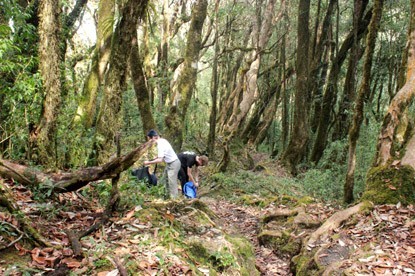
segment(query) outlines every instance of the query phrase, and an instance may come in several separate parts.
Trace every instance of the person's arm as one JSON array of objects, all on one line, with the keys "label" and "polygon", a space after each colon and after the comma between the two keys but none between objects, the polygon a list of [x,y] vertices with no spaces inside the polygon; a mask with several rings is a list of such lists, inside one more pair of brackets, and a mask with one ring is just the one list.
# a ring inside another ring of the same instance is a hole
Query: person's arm
[{"label": "person's arm", "polygon": [[198,181],[198,172],[197,167],[194,168],[195,172],[194,176],[193,173],[193,169],[189,167],[187,169],[187,174],[189,178],[189,181],[192,181],[197,188],[199,184]]},{"label": "person's arm", "polygon": [[154,159],[149,161],[149,160],[144,161],[143,163],[145,166],[149,165],[163,162],[163,158],[162,157],[158,157]]}]

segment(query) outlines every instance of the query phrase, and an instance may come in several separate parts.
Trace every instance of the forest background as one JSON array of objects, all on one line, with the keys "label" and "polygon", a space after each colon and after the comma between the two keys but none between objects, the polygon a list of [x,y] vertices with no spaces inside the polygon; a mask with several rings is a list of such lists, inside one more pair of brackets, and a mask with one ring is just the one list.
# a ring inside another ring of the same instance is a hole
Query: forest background
[{"label": "forest background", "polygon": [[[199,153],[208,153],[213,165],[211,172],[215,181],[230,181],[237,170],[266,170],[251,157],[255,153],[261,153],[281,164],[293,176],[269,180],[265,185],[275,182],[294,187],[311,196],[331,201],[351,203],[362,198],[378,203],[413,203],[414,189],[415,146],[413,97],[414,91],[414,1],[357,0],[353,1],[326,0],[184,1],[92,1],[80,0],[73,2],[47,0],[19,1],[1,0],[0,23],[0,172],[3,178],[15,178],[19,162],[46,172],[73,171],[89,168],[101,168],[122,154],[134,152],[143,145],[147,131],[153,127],[171,142],[176,151],[193,150]],[[139,158],[135,155],[131,163],[117,169],[117,173],[129,169]],[[21,181],[33,184],[33,180],[20,177]],[[104,189],[108,195],[111,188],[109,183]]]},{"label": "forest background", "polygon": [[[237,156],[230,153],[233,146],[261,151],[282,162],[312,194],[350,202],[364,191],[366,174],[375,159],[380,128],[391,101],[404,83],[409,49],[408,40],[410,1],[380,1],[378,9],[371,1],[334,1],[215,1],[163,1],[150,3],[146,1],[50,3],[6,1],[2,3],[1,26],[1,113],[0,144],[3,158],[27,161],[53,168],[78,168],[102,163],[115,153],[114,137],[118,132],[122,138],[122,151],[127,152],[142,142],[147,129],[156,128],[174,145],[175,150],[189,149],[209,153],[212,160],[218,160],[218,171],[225,172]],[[405,122],[411,123],[411,108],[406,108]],[[402,145],[402,133],[390,138]],[[374,23],[372,35],[368,35],[371,18]],[[218,146],[225,151],[216,153]]]}]

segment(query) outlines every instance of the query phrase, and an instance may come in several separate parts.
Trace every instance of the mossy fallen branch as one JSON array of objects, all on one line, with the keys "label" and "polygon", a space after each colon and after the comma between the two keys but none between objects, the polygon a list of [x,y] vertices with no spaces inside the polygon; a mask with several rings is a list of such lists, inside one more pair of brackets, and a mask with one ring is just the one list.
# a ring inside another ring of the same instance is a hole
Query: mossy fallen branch
[{"label": "mossy fallen branch", "polygon": [[75,191],[85,186],[91,182],[101,180],[114,178],[118,174],[126,170],[130,167],[150,148],[154,142],[150,141],[139,146],[129,153],[114,159],[101,166],[90,167],[77,170],[73,172],[45,173],[27,166],[19,164],[6,160],[0,159],[0,176],[6,179],[13,179],[25,186],[37,186],[43,183],[51,183],[54,193],[61,193]]}]

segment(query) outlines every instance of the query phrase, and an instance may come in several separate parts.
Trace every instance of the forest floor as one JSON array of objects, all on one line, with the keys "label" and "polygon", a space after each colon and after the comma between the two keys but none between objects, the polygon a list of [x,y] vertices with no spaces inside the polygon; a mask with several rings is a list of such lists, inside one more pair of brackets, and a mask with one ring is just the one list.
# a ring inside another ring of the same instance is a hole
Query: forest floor
[{"label": "forest floor", "polygon": [[[6,185],[12,190],[16,201],[21,209],[31,220],[36,229],[51,243],[52,247],[31,246],[27,243],[23,233],[19,231],[16,219],[0,208],[0,265],[0,275],[125,275],[126,271],[131,275],[214,275],[218,272],[222,275],[242,275],[231,250],[225,244],[225,236],[236,235],[246,238],[252,244],[255,260],[249,269],[257,270],[262,275],[293,275],[290,269],[291,261],[289,256],[280,252],[278,247],[260,245],[258,238],[263,223],[262,219],[282,210],[288,211],[292,207],[285,204],[274,202],[265,205],[257,204],[244,204],[207,194],[198,200],[183,199],[171,202],[159,201],[145,202],[119,213],[114,213],[109,222],[96,231],[81,240],[83,255],[77,257],[73,255],[73,250],[67,235],[67,230],[78,231],[87,229],[96,222],[103,210],[96,197],[85,198],[80,192],[61,194],[52,201],[38,201],[34,194],[19,184],[0,179]],[[359,213],[319,239],[317,243],[309,246],[319,246],[326,249],[318,256],[321,265],[329,266],[336,263],[335,272],[347,271],[348,275],[415,275],[415,209],[413,205],[404,207],[399,204],[377,206],[368,213]],[[314,201],[306,206],[307,216],[320,225],[338,210],[329,204]],[[182,234],[190,236],[198,241],[217,243],[215,253],[204,258],[197,255]],[[316,228],[292,233],[294,239],[302,239]],[[198,202],[203,203],[209,210],[200,211]],[[274,171],[276,176],[284,172]],[[212,274],[212,266],[216,272]]]},{"label": "forest floor", "polygon": [[290,263],[290,259],[277,256],[273,250],[264,246],[260,245],[257,237],[259,232],[260,219],[269,211],[269,208],[259,208],[255,206],[245,206],[237,204],[224,200],[220,200],[210,198],[202,200],[208,205],[211,210],[221,218],[221,228],[226,232],[236,234],[240,234],[249,239],[253,246],[255,251],[256,265],[261,274],[265,276],[280,275],[292,275],[289,267]]}]

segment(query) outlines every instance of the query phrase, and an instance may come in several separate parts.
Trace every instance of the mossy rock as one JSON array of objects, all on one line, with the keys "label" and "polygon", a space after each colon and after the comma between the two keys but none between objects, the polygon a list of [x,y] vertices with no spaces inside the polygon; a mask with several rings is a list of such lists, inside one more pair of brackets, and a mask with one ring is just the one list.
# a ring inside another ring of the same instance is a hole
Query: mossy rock
[{"label": "mossy rock", "polygon": [[301,198],[300,198],[297,203],[300,205],[304,205],[302,204],[306,205],[311,204],[316,202],[317,201],[313,198],[309,196],[305,196]]},{"label": "mossy rock", "polygon": [[200,239],[196,236],[192,237],[187,243],[188,248],[188,252],[192,259],[196,260],[200,264],[208,265],[210,269],[210,275],[244,275],[248,276],[253,275],[260,275],[260,274],[255,265],[255,257],[254,250],[251,243],[245,238],[238,236],[233,236],[228,235],[217,237],[217,240],[210,240]]},{"label": "mossy rock", "polygon": [[286,244],[276,252],[281,256],[283,255],[287,255],[291,257],[297,255],[301,251],[302,245],[302,240],[303,239],[290,237],[290,238]]},{"label": "mossy rock", "polygon": [[258,235],[258,238],[259,244],[273,249],[277,249],[282,247],[286,245],[289,239],[289,234],[283,231],[273,230],[265,230]]},{"label": "mossy rock", "polygon": [[138,218],[140,221],[147,222],[149,221],[154,224],[164,221],[164,219],[156,208],[150,208],[152,207],[148,208],[144,208],[134,213],[134,217]]},{"label": "mossy rock", "polygon": [[415,195],[415,170],[409,166],[390,166],[389,165],[372,168],[368,173],[366,184],[366,190],[363,195],[362,200],[366,200],[371,201],[376,204],[396,204],[399,202],[404,205],[408,205],[414,203]]},{"label": "mossy rock", "polygon": [[321,274],[317,265],[314,260],[314,256],[315,250],[314,250],[310,252],[303,252],[300,254],[292,258],[291,266],[291,270],[293,271],[295,275],[300,276],[314,276],[321,275]]},{"label": "mossy rock", "polygon": [[240,199],[241,202],[246,205],[259,206],[264,206],[264,200],[255,195],[254,195],[245,194],[241,196]]},{"label": "mossy rock", "polygon": [[[256,262],[254,249],[252,245],[249,240],[244,237],[237,235],[227,235],[225,239],[232,244],[232,253],[238,263],[240,275],[248,276],[255,275],[260,275],[259,271],[256,269],[255,262]],[[230,270],[234,270],[231,267]],[[229,275],[231,274],[226,274]]]}]

